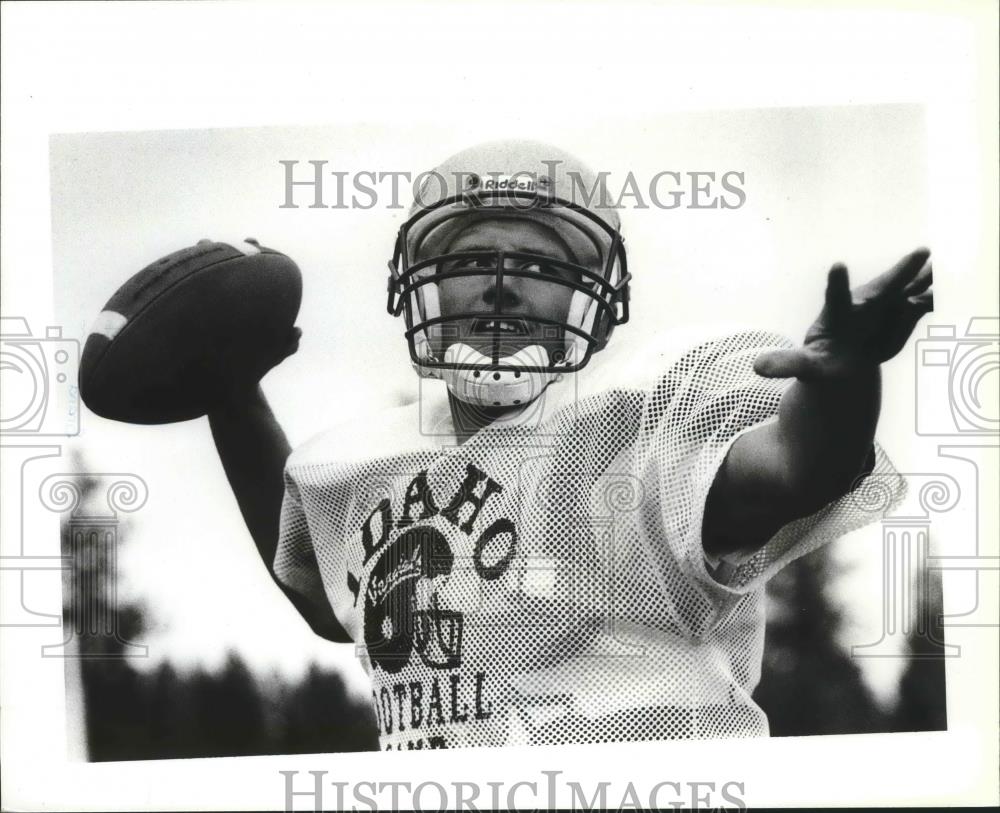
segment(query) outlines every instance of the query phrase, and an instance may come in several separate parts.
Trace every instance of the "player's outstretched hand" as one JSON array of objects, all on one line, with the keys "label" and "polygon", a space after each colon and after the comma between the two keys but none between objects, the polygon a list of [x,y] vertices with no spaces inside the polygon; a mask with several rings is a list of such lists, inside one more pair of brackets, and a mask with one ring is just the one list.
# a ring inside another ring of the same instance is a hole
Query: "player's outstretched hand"
[{"label": "player's outstretched hand", "polygon": [[818,318],[808,330],[802,347],[794,350],[766,351],[755,358],[754,369],[760,376],[775,378],[825,379],[851,376],[891,359],[902,349],[919,319],[933,309],[932,274],[929,249],[920,248],[901,259],[893,268],[852,291],[846,267],[838,263],[829,271],[824,306]]}]

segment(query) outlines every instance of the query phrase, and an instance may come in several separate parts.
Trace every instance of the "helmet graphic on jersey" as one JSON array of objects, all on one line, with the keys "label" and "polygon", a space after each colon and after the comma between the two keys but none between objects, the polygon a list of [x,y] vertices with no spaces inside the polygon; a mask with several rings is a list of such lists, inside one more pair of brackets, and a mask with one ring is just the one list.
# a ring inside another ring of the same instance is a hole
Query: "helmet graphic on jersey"
[{"label": "helmet graphic on jersey", "polygon": [[440,608],[433,580],[451,575],[454,559],[450,546],[442,533],[431,526],[415,526],[404,532],[383,550],[371,574],[365,594],[364,615],[364,639],[371,663],[389,673],[396,674],[408,665],[415,649],[424,664],[433,668],[455,668],[461,663],[461,646],[464,618],[461,613]]},{"label": "helmet graphic on jersey", "polygon": [[[408,218],[399,230],[390,266],[388,313],[404,317],[411,360],[419,374],[443,379],[454,395],[465,402],[486,406],[510,406],[532,402],[558,374],[579,370],[607,343],[615,326],[628,320],[629,276],[618,214],[609,202],[599,177],[575,157],[554,147],[524,140],[482,144],[452,156],[433,171],[425,174]],[[569,250],[570,259],[531,251],[492,249],[450,250],[451,241],[470,225],[486,221],[512,230],[542,227]],[[559,286],[569,310],[559,318],[527,313],[508,292],[528,278],[535,284]],[[491,294],[461,313],[442,313],[441,284],[447,280],[477,278],[490,286]],[[534,337],[531,344],[511,341],[518,335]],[[476,348],[469,339],[469,331],[476,332]]]}]

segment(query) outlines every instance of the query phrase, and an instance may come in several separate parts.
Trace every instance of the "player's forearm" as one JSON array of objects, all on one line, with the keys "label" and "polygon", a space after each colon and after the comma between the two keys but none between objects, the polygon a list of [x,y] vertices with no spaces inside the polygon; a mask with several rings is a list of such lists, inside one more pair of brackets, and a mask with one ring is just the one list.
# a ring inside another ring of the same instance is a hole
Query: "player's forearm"
[{"label": "player's forearm", "polygon": [[881,384],[879,366],[873,365],[849,377],[804,381],[797,378],[784,394],[779,409],[777,445],[781,459],[782,483],[786,496],[799,509],[796,513],[805,516],[846,493],[869,460],[880,409]]},{"label": "player's forearm", "polygon": [[257,387],[241,397],[234,397],[209,414],[210,425],[218,453],[244,519],[268,571],[272,569],[278,539],[281,509],[284,492],[283,476],[284,466],[290,452],[290,446],[261,389]]}]

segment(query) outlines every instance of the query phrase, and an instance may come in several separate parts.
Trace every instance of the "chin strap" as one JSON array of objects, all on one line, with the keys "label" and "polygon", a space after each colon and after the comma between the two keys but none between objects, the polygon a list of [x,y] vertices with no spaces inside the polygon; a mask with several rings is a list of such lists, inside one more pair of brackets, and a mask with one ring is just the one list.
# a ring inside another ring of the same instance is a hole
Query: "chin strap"
[{"label": "chin strap", "polygon": [[[473,364],[482,369],[436,369],[417,366],[421,375],[443,379],[449,390],[463,402],[480,406],[510,406],[527,405],[540,396],[546,387],[561,375],[559,371],[548,372],[496,371],[487,369],[491,364],[491,359],[468,345],[456,342],[447,348],[444,360],[450,364]],[[499,358],[499,364],[516,367],[550,367],[548,351],[540,345],[531,345],[510,356]]]}]

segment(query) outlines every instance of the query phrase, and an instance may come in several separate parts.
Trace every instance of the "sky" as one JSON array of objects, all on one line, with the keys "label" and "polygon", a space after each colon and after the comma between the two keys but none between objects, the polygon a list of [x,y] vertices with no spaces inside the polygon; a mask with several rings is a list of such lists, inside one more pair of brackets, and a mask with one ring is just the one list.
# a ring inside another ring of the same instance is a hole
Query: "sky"
[{"label": "sky", "polygon": [[[610,186],[630,172],[642,183],[662,172],[743,172],[744,205],[735,209],[625,208],[622,217],[634,282],[632,320],[611,339],[639,346],[660,330],[706,323],[763,327],[799,340],[821,306],[826,272],[834,261],[846,262],[855,284],[889,267],[898,257],[927,242],[926,137],[920,107],[896,106],[687,112],[650,118],[518,120],[516,113],[498,124],[496,115],[430,125],[269,128],[54,135],[51,139],[52,232],[56,317],[66,336],[83,340],[93,319],[116,288],[141,267],[198,239],[237,240],[250,236],[295,258],[304,276],[304,299],[298,322],[304,332],[300,351],[265,378],[264,389],[293,446],[352,414],[367,413],[415,394],[417,382],[408,362],[401,323],[385,314],[386,263],[404,213],[383,196],[373,208],[310,209],[304,194],[299,208],[285,208],[284,161],[326,160],[328,170],[419,173],[471,143],[505,137],[526,137],[559,145],[610,174]],[[128,522],[121,557],[123,596],[143,601],[158,623],[144,635],[150,669],[165,658],[183,667],[220,665],[228,648],[239,652],[255,670],[295,677],[313,661],[340,669],[357,694],[367,693],[366,679],[350,646],[330,644],[314,636],[263,571],[218,462],[206,419],[159,427],[128,426],[85,413],[75,447],[90,471],[136,472],[148,484],[149,500]],[[845,568],[834,597],[845,613],[845,643],[866,643],[880,637],[881,528],[877,524],[834,543],[837,560]],[[913,364],[900,358],[884,367],[884,403],[878,438],[900,471],[913,471]],[[902,661],[864,658],[858,663],[880,698],[889,700]],[[412,192],[403,184],[399,201],[408,206]]]}]

